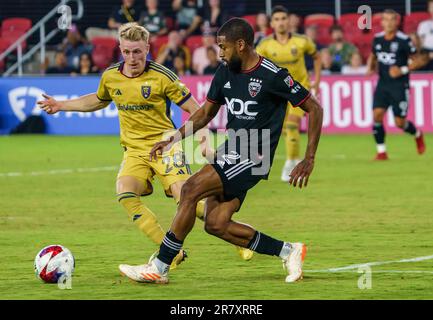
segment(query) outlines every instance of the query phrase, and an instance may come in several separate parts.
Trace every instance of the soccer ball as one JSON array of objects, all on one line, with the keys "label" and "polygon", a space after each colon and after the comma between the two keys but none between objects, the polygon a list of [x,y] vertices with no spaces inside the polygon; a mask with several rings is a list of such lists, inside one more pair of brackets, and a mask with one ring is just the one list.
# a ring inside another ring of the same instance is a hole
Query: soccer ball
[{"label": "soccer ball", "polygon": [[49,245],[41,250],[36,256],[34,262],[34,268],[36,276],[43,281],[47,283],[56,283],[64,276],[68,277],[72,276],[74,269],[75,265],[75,261],[71,251],[64,247],[60,245]]}]

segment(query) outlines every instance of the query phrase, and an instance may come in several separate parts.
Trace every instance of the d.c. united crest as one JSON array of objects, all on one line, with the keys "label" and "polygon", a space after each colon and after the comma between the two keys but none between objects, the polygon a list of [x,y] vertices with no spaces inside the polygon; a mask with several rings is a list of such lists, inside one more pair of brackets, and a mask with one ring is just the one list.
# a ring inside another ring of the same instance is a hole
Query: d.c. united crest
[{"label": "d.c. united crest", "polygon": [[147,97],[148,99],[151,93],[151,86],[142,86],[141,89],[142,96],[147,99]]},{"label": "d.c. united crest", "polygon": [[250,94],[253,98],[257,96],[257,95],[260,91],[262,86],[262,80],[251,78],[250,81],[251,81],[248,86],[248,89]]}]

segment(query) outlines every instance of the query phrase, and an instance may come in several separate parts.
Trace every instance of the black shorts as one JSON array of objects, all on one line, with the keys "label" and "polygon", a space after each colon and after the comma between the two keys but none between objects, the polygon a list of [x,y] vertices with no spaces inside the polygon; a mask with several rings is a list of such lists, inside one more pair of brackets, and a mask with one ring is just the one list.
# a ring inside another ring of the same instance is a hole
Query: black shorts
[{"label": "black shorts", "polygon": [[227,202],[237,197],[240,201],[239,210],[247,194],[248,190],[255,186],[260,180],[267,179],[269,170],[269,168],[264,168],[262,159],[245,156],[238,148],[230,146],[227,140],[226,142],[218,148],[216,157],[214,162],[212,165],[220,177],[223,184],[224,194],[224,198]]},{"label": "black shorts", "polygon": [[374,95],[373,105],[373,109],[379,108],[386,109],[391,106],[395,117],[405,118],[408,112],[409,94],[409,86],[407,83],[403,83],[400,85],[385,85],[379,82],[376,88]]}]

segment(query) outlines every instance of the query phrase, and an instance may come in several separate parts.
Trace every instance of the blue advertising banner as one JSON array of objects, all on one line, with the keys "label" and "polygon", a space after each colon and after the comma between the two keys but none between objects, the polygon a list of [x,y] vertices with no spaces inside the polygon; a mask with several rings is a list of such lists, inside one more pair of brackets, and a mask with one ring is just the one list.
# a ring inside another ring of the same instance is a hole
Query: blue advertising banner
[{"label": "blue advertising banner", "polygon": [[[99,82],[99,77],[78,77],[63,76],[59,77],[32,77],[10,78],[0,78],[0,134],[9,134],[11,130],[21,123],[30,115],[42,115],[46,123],[48,134],[69,135],[119,134],[119,126],[116,106],[112,103],[104,109],[93,112],[86,113],[76,112],[60,112],[54,115],[48,115],[41,111],[35,102],[43,99],[42,94],[46,93],[58,100],[72,99],[85,94],[96,92]],[[172,120],[177,127],[180,126],[182,120],[181,109],[172,103],[171,110]]]}]

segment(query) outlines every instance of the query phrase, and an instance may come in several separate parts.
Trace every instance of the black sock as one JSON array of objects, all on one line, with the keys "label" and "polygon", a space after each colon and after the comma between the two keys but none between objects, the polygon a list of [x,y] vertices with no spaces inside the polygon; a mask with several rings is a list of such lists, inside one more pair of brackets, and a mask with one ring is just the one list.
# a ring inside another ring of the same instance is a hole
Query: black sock
[{"label": "black sock", "polygon": [[384,144],[385,140],[385,132],[384,127],[382,123],[377,123],[375,122],[373,126],[373,133],[376,144]]},{"label": "black sock", "polygon": [[184,242],[177,239],[176,240],[175,234],[170,231],[168,231],[161,244],[160,247],[159,253],[157,257],[159,260],[168,265],[170,265],[181,249]]},{"label": "black sock", "polygon": [[279,240],[277,240],[264,234],[257,231],[256,231],[254,236],[248,245],[248,248],[256,252],[263,254],[278,256],[279,256],[280,253],[284,244],[284,242]]},{"label": "black sock", "polygon": [[406,121],[405,125],[403,129],[406,132],[412,135],[415,135],[417,130],[413,123],[410,121]]}]

